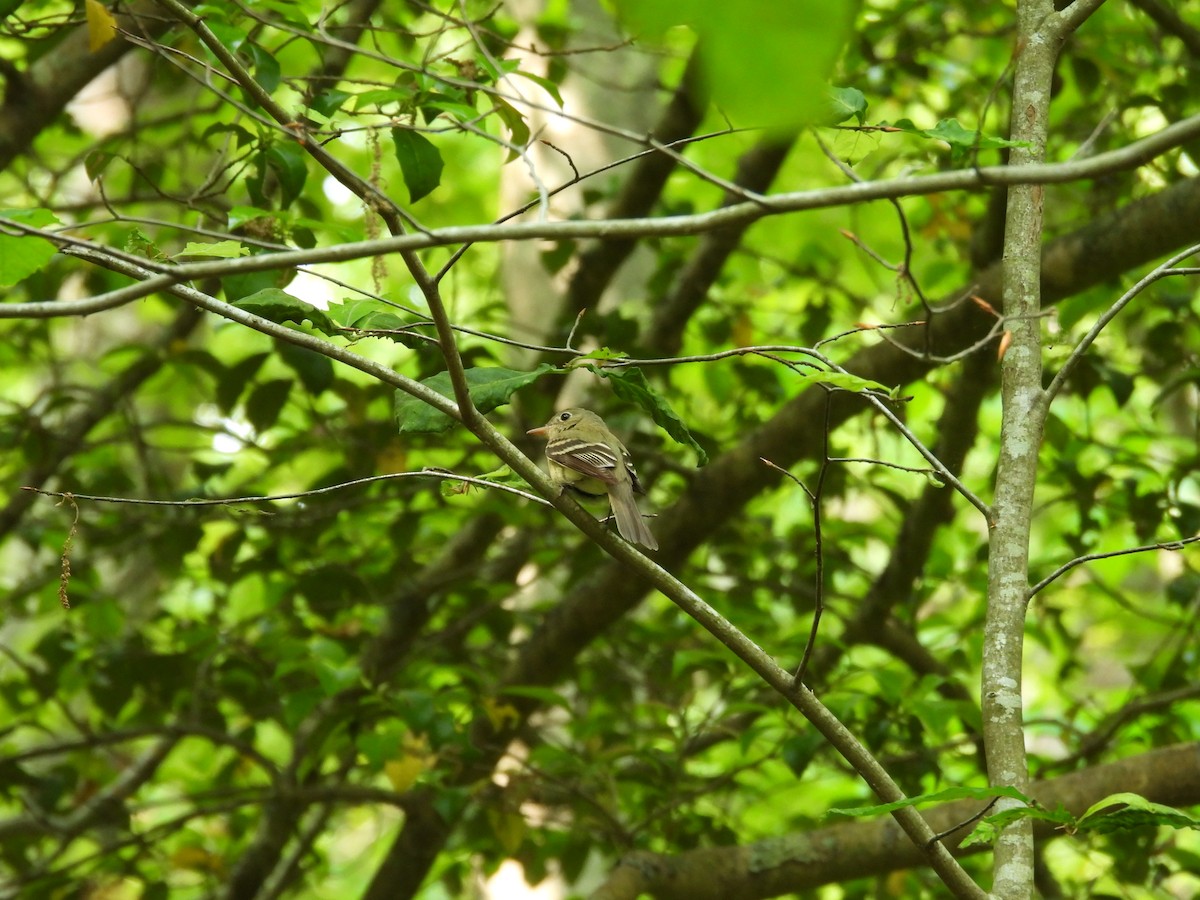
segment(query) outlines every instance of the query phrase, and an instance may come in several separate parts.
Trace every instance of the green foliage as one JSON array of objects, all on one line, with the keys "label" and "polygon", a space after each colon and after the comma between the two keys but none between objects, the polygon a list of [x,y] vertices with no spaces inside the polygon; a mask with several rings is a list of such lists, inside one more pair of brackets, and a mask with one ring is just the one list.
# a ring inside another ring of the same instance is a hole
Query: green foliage
[{"label": "green foliage", "polygon": [[[486,414],[509,402],[515,392],[527,386],[554,369],[552,365],[545,364],[532,371],[524,372],[498,367],[476,368],[467,369],[465,374],[472,403],[482,413]],[[454,420],[448,415],[414,396],[398,390],[396,394],[395,417],[400,432],[433,433],[445,432],[453,426]],[[449,372],[443,372],[421,381],[423,385],[450,399],[455,396]]]},{"label": "green foliage", "polygon": [[623,20],[635,34],[657,40],[671,27],[685,25],[696,34],[704,76],[704,86],[718,105],[740,126],[754,126],[785,131],[818,119],[823,111],[822,90],[848,34],[854,5],[846,0],[829,3],[812,0],[756,0],[735,5],[700,2],[667,2],[663,0],[641,0],[637,3],[620,0],[615,4]]},{"label": "green foliage", "polygon": [[298,324],[308,321],[317,329],[327,334],[332,335],[337,333],[337,327],[322,311],[286,292],[275,288],[265,288],[237,300],[234,305],[240,309],[279,324],[294,322]]},{"label": "green foliage", "polygon": [[640,369],[633,367],[599,369],[589,365],[588,369],[609,380],[617,397],[631,403],[635,404],[679,443],[689,447],[696,452],[699,467],[705,465],[708,460],[707,453],[693,437],[683,421],[662,394],[653,389]]},{"label": "green foliage", "polygon": [[[1015,30],[1011,5],[946,3],[615,3],[616,12],[553,0],[531,14],[515,4],[382,4],[360,21],[361,5],[308,0],[210,1],[191,8],[238,61],[232,70],[164,6],[133,24],[116,85],[60,111],[48,99],[99,77],[73,37],[83,15],[70,2],[0,6],[6,101],[0,108],[0,385],[0,894],[19,896],[467,896],[505,864],[582,897],[612,874],[651,873],[697,862],[712,885],[712,853],[737,845],[790,895],[942,897],[946,887],[920,867],[823,887],[787,853],[814,841],[860,872],[887,872],[896,860],[838,837],[903,809],[1022,795],[987,785],[979,685],[988,588],[989,524],[861,394],[889,395],[909,434],[942,457],[974,493],[992,503],[1001,410],[995,327],[1003,192],[991,189],[836,204],[831,189],[1004,160]],[[1028,583],[1059,573],[1029,601],[1022,700],[1034,782],[1069,776],[1071,809],[1030,805],[985,817],[966,871],[985,886],[996,829],[1026,819],[1045,835],[1044,863],[1065,896],[1188,896],[1199,891],[1194,769],[1200,528],[1200,306],[1193,277],[1155,282],[1103,330],[1051,405],[1037,459]],[[663,549],[651,556],[789,672],[800,663],[819,599],[823,612],[806,680],[909,797],[882,804],[823,736],[710,633],[540,505],[499,488],[524,486],[511,466],[443,411],[454,400],[433,310],[447,309],[475,404],[520,449],[542,458],[525,431],[565,405],[597,408],[630,449],[649,494],[637,499]],[[1198,148],[1185,144],[1134,167],[1044,188],[1053,308],[1041,319],[1047,385],[1100,316],[1178,240],[1200,240],[1188,196]],[[1200,3],[1173,4],[1182,29],[1134,4],[1103,4],[1063,47],[1053,87],[1049,158],[1091,158],[1193,115]],[[198,313],[168,290],[86,316],[20,317],[21,302],[70,304],[129,286],[128,261],[170,268],[199,259],[214,276],[187,282],[231,314]],[[439,409],[332,357],[365,358],[446,398]],[[293,270],[242,271],[284,247],[319,251]],[[397,222],[422,250],[363,256]],[[1137,794],[1115,794],[1098,768],[1116,761],[1138,775]],[[769,198],[813,189],[813,208],[784,215]],[[765,195],[753,225],[715,218]],[[88,253],[57,253],[49,235],[89,241]],[[664,854],[666,865],[621,866],[631,852]],[[445,244],[455,227],[473,227],[474,244]],[[1120,258],[1120,276],[1096,283],[1091,273]],[[1160,770],[1182,744],[1189,768]],[[503,242],[474,228],[503,220]]]},{"label": "green foliage", "polygon": [[[39,237],[4,233],[0,237],[0,286],[11,286],[40,270],[47,264],[57,251],[56,246]],[[58,218],[47,209],[0,209],[0,221],[5,219],[31,227],[44,227],[59,223]]]},{"label": "green foliage", "polygon": [[1091,806],[1077,822],[1077,828],[1105,833],[1113,830],[1163,826],[1179,829],[1200,830],[1200,819],[1176,809],[1148,801],[1136,793],[1122,792],[1105,798]]},{"label": "green foliage", "polygon": [[409,195],[410,201],[414,203],[429,194],[439,185],[444,164],[441,155],[433,143],[417,132],[408,129],[394,128],[391,131],[394,152],[399,163]]},{"label": "green foliage", "polygon": [[940,120],[933,129],[919,129],[908,119],[902,119],[892,124],[884,123],[888,128],[933,140],[944,142],[950,146],[952,159],[955,164],[963,164],[970,154],[983,150],[995,150],[1027,145],[1020,142],[982,134],[978,131],[965,128],[956,118]]}]

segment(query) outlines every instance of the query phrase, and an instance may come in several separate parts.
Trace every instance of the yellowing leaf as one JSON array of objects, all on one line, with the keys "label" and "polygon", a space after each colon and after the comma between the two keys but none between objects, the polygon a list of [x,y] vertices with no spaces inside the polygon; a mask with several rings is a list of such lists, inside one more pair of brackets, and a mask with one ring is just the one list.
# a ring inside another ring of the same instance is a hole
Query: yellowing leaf
[{"label": "yellowing leaf", "polygon": [[117,22],[110,12],[97,0],[86,0],[85,6],[89,40],[89,51],[96,52],[117,37]]},{"label": "yellowing leaf", "polygon": [[407,756],[400,759],[387,762],[384,767],[384,771],[394,790],[398,792],[405,792],[413,785],[424,770],[424,761],[418,756]]},{"label": "yellowing leaf", "polygon": [[485,698],[483,702],[484,711],[488,718],[494,730],[498,732],[503,730],[505,723],[511,721],[513,725],[520,724],[521,718],[517,708],[509,703],[498,701],[493,698]]},{"label": "yellowing leaf", "polygon": [[749,316],[742,312],[735,314],[732,325],[731,344],[736,347],[747,347],[752,345],[754,336],[753,324]]},{"label": "yellowing leaf", "polygon": [[519,850],[527,832],[527,826],[523,816],[517,811],[509,809],[488,808],[488,818],[493,830],[494,835],[501,848],[508,854],[514,854]]},{"label": "yellowing leaf", "polygon": [[409,789],[425,771],[433,766],[437,759],[436,755],[430,752],[427,740],[422,736],[406,736],[403,743],[401,756],[384,764],[384,773],[397,792],[403,792]]},{"label": "yellowing leaf", "polygon": [[209,872],[219,874],[223,874],[225,870],[221,857],[201,847],[195,846],[184,846],[172,853],[170,859],[175,868],[201,872]]}]

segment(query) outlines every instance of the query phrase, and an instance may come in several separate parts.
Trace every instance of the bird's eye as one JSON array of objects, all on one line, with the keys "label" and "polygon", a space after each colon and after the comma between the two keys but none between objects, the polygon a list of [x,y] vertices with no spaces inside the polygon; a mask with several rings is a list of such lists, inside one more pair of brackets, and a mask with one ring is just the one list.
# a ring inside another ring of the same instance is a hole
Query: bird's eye
[{"label": "bird's eye", "polygon": [[571,418],[571,412],[564,412],[559,415],[559,421],[566,422]]}]

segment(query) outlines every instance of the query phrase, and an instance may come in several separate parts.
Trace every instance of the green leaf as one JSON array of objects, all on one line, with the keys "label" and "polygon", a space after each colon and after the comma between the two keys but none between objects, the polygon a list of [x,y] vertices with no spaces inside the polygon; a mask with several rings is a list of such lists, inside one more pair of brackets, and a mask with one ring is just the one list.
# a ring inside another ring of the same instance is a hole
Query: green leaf
[{"label": "green leaf", "polygon": [[384,338],[411,348],[428,345],[427,341],[407,330],[413,326],[415,320],[403,316],[374,300],[355,299],[330,305],[328,312],[330,319],[339,325],[374,334],[356,334],[348,331],[345,336],[352,341],[370,337]]},{"label": "green leaf", "polygon": [[238,52],[247,39],[245,32],[228,24],[216,17],[205,20],[207,25],[222,45],[235,53]]},{"label": "green leaf", "polygon": [[218,408],[224,415],[228,415],[233,409],[242,393],[269,356],[266,352],[252,355],[226,368],[218,377],[216,397]]},{"label": "green leaf", "polygon": [[902,119],[890,125],[891,128],[930,139],[942,141],[950,145],[951,149],[956,152],[975,149],[988,150],[1029,146],[1028,142],[1014,141],[999,137],[980,134],[978,131],[967,129],[954,118],[942,119],[933,129],[919,129],[908,119]]},{"label": "green leaf", "polygon": [[1062,805],[1052,811],[1035,805],[1023,805],[1004,810],[980,820],[963,842],[962,847],[969,847],[979,845],[994,845],[1000,831],[1012,823],[1024,820],[1045,822],[1061,830],[1071,830],[1075,824],[1075,819]]},{"label": "green leaf", "polygon": [[249,222],[260,220],[279,220],[284,218],[279,212],[251,206],[234,206],[227,212],[227,225],[229,229],[237,229]]},{"label": "green leaf", "polygon": [[221,133],[230,133],[236,138],[236,146],[240,148],[252,144],[255,138],[251,132],[240,125],[221,122],[217,122],[208,126],[202,134],[202,139],[207,140],[212,134]]},{"label": "green leaf", "polygon": [[443,113],[460,122],[471,121],[478,118],[479,112],[473,107],[463,102],[447,98],[443,95],[437,94],[423,100],[420,107],[423,119],[427,125]]},{"label": "green leaf", "polygon": [[315,396],[332,386],[335,377],[333,363],[328,357],[318,352],[283,341],[277,341],[276,348],[283,362],[297,374],[308,393]]},{"label": "green leaf", "polygon": [[150,259],[164,260],[168,258],[148,236],[140,229],[135,227],[130,232],[125,242],[124,248],[127,253],[143,256]]},{"label": "green leaf", "polygon": [[95,182],[113,160],[119,157],[114,153],[98,149],[93,149],[86,154],[84,159],[85,171],[90,181]]},{"label": "green leaf", "polygon": [[614,392],[619,398],[635,404],[645,412],[677,442],[694,450],[698,456],[697,465],[704,466],[708,460],[707,453],[692,436],[683,421],[674,411],[665,398],[651,387],[641,370],[636,367],[610,368],[602,369],[588,364],[587,368],[610,381]]},{"label": "green leaf", "polygon": [[280,65],[275,55],[254,43],[249,43],[248,48],[248,54],[253,63],[255,81],[269,94],[274,93],[281,80],[281,70]]},{"label": "green leaf", "polygon": [[638,38],[653,37],[676,25],[687,25],[696,33],[704,87],[736,126],[762,126],[782,133],[816,120],[826,111],[825,83],[850,32],[855,4],[846,0],[747,0],[737,3],[715,3],[702,0],[616,0],[618,14]]},{"label": "green leaf", "polygon": [[288,398],[292,385],[291,379],[275,379],[257,386],[246,400],[245,409],[247,419],[257,432],[262,432],[274,425]]},{"label": "green leaf", "polygon": [[824,118],[823,123],[832,125],[840,123],[852,117],[856,119],[860,126],[864,123],[868,104],[864,95],[861,91],[855,88],[830,86],[827,90],[828,98],[828,118]]},{"label": "green leaf", "polygon": [[1200,830],[1200,820],[1181,810],[1151,802],[1136,793],[1123,792],[1108,796],[1094,804],[1078,819],[1077,826],[1080,831],[1086,829],[1104,833],[1116,830],[1147,826],[1166,826],[1178,829]]},{"label": "green leaf", "polygon": [[[465,370],[472,402],[481,413],[487,413],[508,402],[514,392],[556,369],[553,365],[543,364],[532,371],[518,371],[500,367],[482,367]],[[455,422],[452,418],[421,400],[397,390],[394,410],[399,433],[439,433],[447,431]],[[454,393],[448,372],[443,372],[424,380],[420,383],[453,400]]]},{"label": "green leaf", "polygon": [[560,109],[564,107],[564,102],[557,84],[549,79],[536,74],[518,69],[509,74],[521,77],[531,81],[544,89],[554,100]]},{"label": "green leaf", "polygon": [[411,101],[413,96],[411,88],[383,88],[370,90],[355,94],[353,108],[357,112],[369,107],[383,107],[393,103],[403,106]]},{"label": "green leaf", "polygon": [[410,202],[414,203],[430,193],[439,185],[444,163],[436,146],[423,136],[412,130],[401,128],[393,128],[391,133],[396,157],[400,165],[403,177],[410,196]]},{"label": "green leaf", "polygon": [[1001,786],[997,787],[955,787],[927,794],[920,795],[889,803],[857,808],[830,808],[827,815],[839,815],[851,817],[863,817],[887,814],[902,808],[932,803],[940,803],[963,799],[989,800],[995,797],[1008,797],[1030,804],[1031,800],[1015,788]]},{"label": "green leaf", "polygon": [[237,240],[222,240],[224,241],[203,243],[190,242],[179,253],[175,254],[175,258],[184,257],[202,257],[237,258],[249,255],[250,251]]},{"label": "green leaf", "polygon": [[300,194],[307,178],[307,155],[297,144],[280,142],[272,145],[265,153],[266,163],[277,176],[282,192],[280,203],[281,208],[287,209]]},{"label": "green leaf", "polygon": [[579,364],[584,360],[595,360],[604,361],[627,358],[629,354],[623,351],[615,351],[607,347],[600,347],[582,356],[577,358],[568,364],[568,368],[573,367]]},{"label": "green leaf", "polygon": [[877,382],[847,373],[826,371],[811,369],[804,369],[805,378],[849,391],[858,392],[871,390],[880,392],[889,395],[892,390]]},{"label": "green leaf", "polygon": [[510,132],[510,143],[515,146],[510,149],[506,162],[510,162],[519,156],[518,147],[522,148],[526,146],[530,139],[531,132],[521,113],[501,98],[494,98],[493,106],[502,121]]},{"label": "green leaf", "polygon": [[328,89],[316,95],[311,101],[311,109],[328,119],[341,107],[344,102],[352,96],[350,93],[335,89]]},{"label": "green leaf", "polygon": [[[0,234],[0,286],[8,287],[42,269],[57,252],[55,245],[41,237]],[[43,228],[60,222],[50,210],[36,208],[32,209],[0,209],[0,217],[34,227]]]},{"label": "green leaf", "polygon": [[262,271],[228,275],[221,278],[221,286],[227,302],[235,305],[242,300],[264,291],[280,290],[279,285],[288,283],[288,279],[284,278],[285,273],[277,271]]},{"label": "green leaf", "polygon": [[301,324],[307,320],[318,330],[329,335],[338,335],[340,331],[323,311],[277,288],[266,288],[236,301],[233,305],[240,309],[279,324],[290,322]]}]

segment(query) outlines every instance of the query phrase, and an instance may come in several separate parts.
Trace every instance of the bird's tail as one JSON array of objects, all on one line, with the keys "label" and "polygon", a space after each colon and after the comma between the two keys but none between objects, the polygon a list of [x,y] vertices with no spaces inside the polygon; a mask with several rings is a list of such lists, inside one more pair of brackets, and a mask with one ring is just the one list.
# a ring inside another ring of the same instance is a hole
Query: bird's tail
[{"label": "bird's tail", "polygon": [[651,550],[659,549],[657,542],[644,521],[635,500],[631,481],[624,481],[610,486],[609,491],[610,503],[616,520],[618,531],[623,538]]}]

